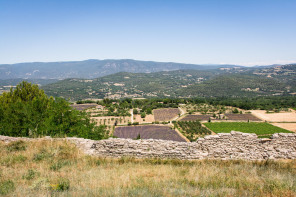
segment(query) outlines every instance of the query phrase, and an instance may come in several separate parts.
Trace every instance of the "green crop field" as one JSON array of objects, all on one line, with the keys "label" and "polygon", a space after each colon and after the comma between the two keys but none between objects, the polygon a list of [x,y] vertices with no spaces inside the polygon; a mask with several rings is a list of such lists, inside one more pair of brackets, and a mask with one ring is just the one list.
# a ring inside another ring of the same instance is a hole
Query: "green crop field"
[{"label": "green crop field", "polygon": [[266,137],[270,136],[271,134],[278,133],[293,133],[289,131],[272,125],[267,123],[247,122],[224,122],[214,123],[210,122],[212,123],[204,123],[204,125],[213,131],[217,133],[228,133],[233,130],[242,132],[247,133],[254,133]]}]

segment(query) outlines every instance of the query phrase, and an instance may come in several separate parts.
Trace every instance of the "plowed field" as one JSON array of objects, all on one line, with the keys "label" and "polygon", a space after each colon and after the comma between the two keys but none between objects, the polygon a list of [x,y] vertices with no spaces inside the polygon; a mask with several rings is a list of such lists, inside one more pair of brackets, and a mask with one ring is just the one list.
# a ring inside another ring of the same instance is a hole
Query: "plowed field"
[{"label": "plowed field", "polygon": [[182,142],[186,142],[186,140],[181,137],[176,131],[167,126],[147,125],[143,125],[145,126],[129,126],[119,127],[115,128],[114,135],[115,136],[121,138],[126,138],[135,139],[140,135],[141,140],[142,139],[156,139],[169,140]]},{"label": "plowed field", "polygon": [[164,109],[157,109],[153,110],[154,117],[155,121],[167,121],[171,120],[176,117],[181,113],[179,109],[177,108],[166,108]]},{"label": "plowed field", "polygon": [[228,120],[239,121],[249,121],[247,120],[254,121],[261,121],[261,119],[260,119],[255,116],[251,114],[225,114]]},{"label": "plowed field", "polygon": [[208,121],[210,117],[213,117],[210,115],[187,115],[187,116],[181,119],[180,121],[194,121],[199,120],[204,121]]}]

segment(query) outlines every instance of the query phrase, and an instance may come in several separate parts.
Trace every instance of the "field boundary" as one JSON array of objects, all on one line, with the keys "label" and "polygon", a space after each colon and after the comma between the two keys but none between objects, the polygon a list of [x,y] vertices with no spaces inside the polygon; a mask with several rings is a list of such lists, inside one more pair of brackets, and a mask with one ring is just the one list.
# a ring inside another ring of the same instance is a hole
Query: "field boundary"
[{"label": "field boundary", "polygon": [[209,159],[236,160],[240,159],[249,160],[257,160],[296,159],[296,133],[277,133],[272,135],[272,138],[267,140],[258,138],[256,134],[251,134],[232,131],[231,133],[220,133],[217,135],[211,135],[200,138],[195,142],[181,142],[162,140],[155,140],[151,139],[145,140],[138,140],[114,138],[98,141],[72,137],[68,138],[52,138],[48,137],[42,138],[18,138],[14,137],[0,136],[0,141],[6,142],[6,143],[19,140],[29,141],[36,140],[67,140],[76,144],[80,150],[86,154],[101,157],[112,157],[117,158],[124,157],[147,158],[165,158],[186,159],[190,160],[195,159]]}]

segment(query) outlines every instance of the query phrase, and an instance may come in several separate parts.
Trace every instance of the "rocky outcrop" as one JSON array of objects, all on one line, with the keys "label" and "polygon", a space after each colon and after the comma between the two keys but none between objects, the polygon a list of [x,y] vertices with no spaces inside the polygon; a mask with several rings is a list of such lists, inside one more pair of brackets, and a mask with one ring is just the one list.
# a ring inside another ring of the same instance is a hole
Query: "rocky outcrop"
[{"label": "rocky outcrop", "polygon": [[[222,133],[215,135],[206,136],[197,140],[196,142],[181,142],[149,139],[147,140],[138,140],[113,138],[97,141],[79,138],[66,138],[76,144],[79,148],[87,154],[103,157],[122,157],[124,156],[140,158],[165,158],[188,159],[236,159],[255,160],[278,159],[296,159],[296,134],[284,133],[274,134],[271,139],[259,139],[256,134],[251,134],[232,131],[231,133]],[[15,138],[0,136],[0,141],[14,141],[18,139],[27,140],[32,140],[28,138]]]}]

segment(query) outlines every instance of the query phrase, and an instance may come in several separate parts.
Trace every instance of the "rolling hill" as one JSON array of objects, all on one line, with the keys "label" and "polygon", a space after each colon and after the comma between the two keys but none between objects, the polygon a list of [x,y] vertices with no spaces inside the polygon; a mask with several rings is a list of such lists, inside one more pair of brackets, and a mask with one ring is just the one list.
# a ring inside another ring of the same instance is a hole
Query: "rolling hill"
[{"label": "rolling hill", "polygon": [[86,78],[91,79],[100,77],[120,72],[142,73],[146,73],[164,71],[170,71],[184,69],[204,70],[209,69],[214,69],[222,67],[229,68],[236,67],[240,67],[233,65],[204,65],[188,64],[168,62],[140,61],[138,60],[126,59],[120,60],[90,60],[80,61],[58,62],[36,62],[30,63],[8,64],[0,64],[0,79],[13,79],[17,78],[28,79],[56,79],[79,78]]},{"label": "rolling hill", "polygon": [[282,95],[287,95],[292,91],[296,91],[294,86],[292,87],[282,79],[253,74],[248,71],[237,73],[217,69],[213,70],[206,70],[202,71],[192,70],[184,70],[150,73],[132,73],[122,72],[95,79],[79,79],[75,78],[63,80],[56,83],[46,85],[42,87],[48,95],[55,96],[60,96],[74,100],[93,98],[107,98],[142,97],[148,98],[153,97],[219,97],[223,96],[230,97],[253,96]]}]

